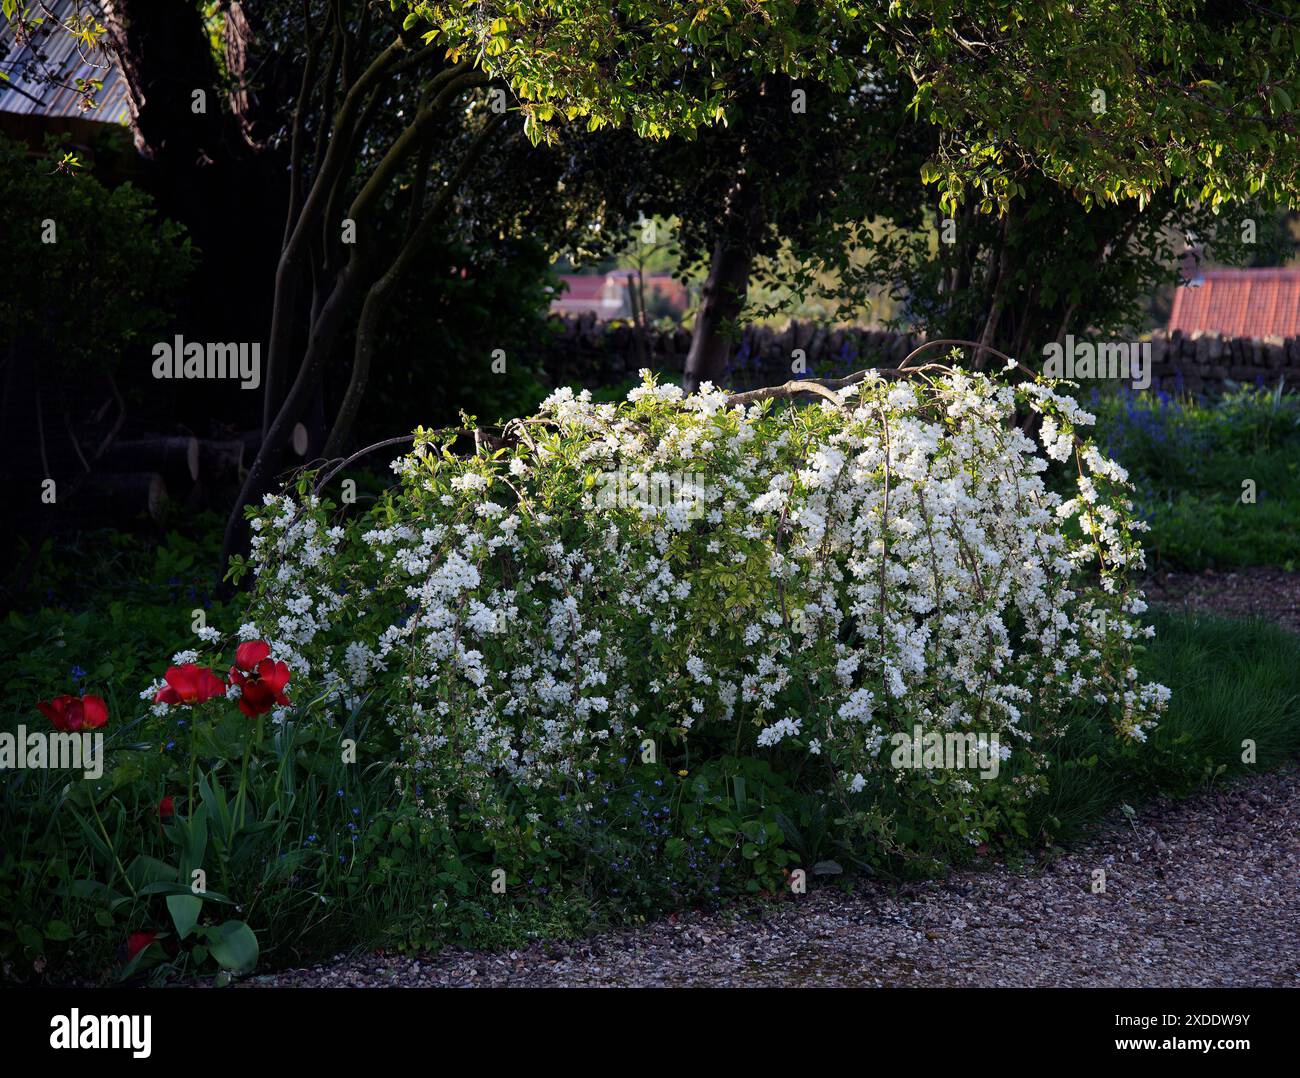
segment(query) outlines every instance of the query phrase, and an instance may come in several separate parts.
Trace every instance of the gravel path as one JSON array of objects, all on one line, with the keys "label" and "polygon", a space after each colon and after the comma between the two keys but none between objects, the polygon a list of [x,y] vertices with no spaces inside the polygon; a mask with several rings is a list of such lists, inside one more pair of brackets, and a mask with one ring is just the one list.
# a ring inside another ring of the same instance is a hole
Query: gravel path
[{"label": "gravel path", "polygon": [[1142,586],[1150,602],[1167,607],[1207,611],[1225,617],[1247,618],[1260,617],[1272,620],[1293,632],[1300,633],[1300,574],[1272,567],[1251,567],[1222,572],[1174,573],[1155,575],[1143,581]]},{"label": "gravel path", "polygon": [[[255,977],[248,984],[336,986],[1199,986],[1300,986],[1300,770],[1292,767],[1177,803],[1154,802],[1131,823],[1121,814],[1091,844],[1021,875],[1001,866],[895,890],[869,883],[848,896],[827,887],[765,907],[760,916],[684,914],[638,929],[605,933],[580,942],[540,943],[500,955],[449,950],[420,960],[372,954],[315,968]],[[1106,870],[1106,893],[1092,893],[1093,871]]]}]

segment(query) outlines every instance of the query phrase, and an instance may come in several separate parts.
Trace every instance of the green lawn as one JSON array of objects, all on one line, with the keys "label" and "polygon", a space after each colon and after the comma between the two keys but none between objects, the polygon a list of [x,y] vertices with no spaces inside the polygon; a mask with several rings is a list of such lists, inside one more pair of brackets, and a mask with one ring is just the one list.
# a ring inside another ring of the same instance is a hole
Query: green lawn
[{"label": "green lawn", "polygon": [[[1085,398],[1083,404],[1098,415],[1098,438],[1101,448],[1127,468],[1137,487],[1136,503],[1152,528],[1146,543],[1150,567],[1193,569],[1276,564],[1292,571],[1300,561],[1300,396],[1249,386],[1210,403],[1158,394],[1122,392]],[[1253,502],[1248,496],[1247,480],[1253,483]]]}]

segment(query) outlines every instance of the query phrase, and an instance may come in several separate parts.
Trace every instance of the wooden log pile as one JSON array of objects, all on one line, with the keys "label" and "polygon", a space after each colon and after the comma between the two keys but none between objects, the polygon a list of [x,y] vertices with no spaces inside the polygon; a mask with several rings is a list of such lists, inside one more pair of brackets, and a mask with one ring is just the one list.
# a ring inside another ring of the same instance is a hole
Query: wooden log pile
[{"label": "wooden log pile", "polygon": [[[210,509],[225,512],[238,492],[243,479],[260,445],[261,431],[250,431],[227,437],[201,438],[188,434],[154,435],[115,441],[97,462],[82,486],[78,511],[85,523],[122,524],[146,514],[155,521],[163,519],[168,503],[180,503],[193,510]],[[289,458],[300,462],[306,447],[306,438],[295,438]]]}]

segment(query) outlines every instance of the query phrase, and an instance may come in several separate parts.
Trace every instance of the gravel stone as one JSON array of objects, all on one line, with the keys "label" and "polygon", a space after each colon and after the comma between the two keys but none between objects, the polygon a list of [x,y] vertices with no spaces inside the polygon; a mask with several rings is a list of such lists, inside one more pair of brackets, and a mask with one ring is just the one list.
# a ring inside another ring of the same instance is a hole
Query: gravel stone
[{"label": "gravel stone", "polygon": [[1181,573],[1157,574],[1143,581],[1142,586],[1149,603],[1173,609],[1199,610],[1227,617],[1245,618],[1256,617],[1269,619],[1292,632],[1300,633],[1300,574],[1271,567],[1251,567],[1221,572],[1210,570],[1195,574]]},{"label": "gravel stone", "polygon": [[[606,932],[578,942],[542,942],[501,954],[449,950],[416,958],[375,953],[338,959],[325,965],[256,976],[244,985],[325,986],[722,986],[927,986],[1300,987],[1300,768],[1292,766],[1174,803],[1156,800],[1130,821],[1119,811],[1091,842],[1062,857],[1041,856],[1016,871],[998,863],[938,880],[894,888],[867,881],[848,893],[825,886],[754,909],[680,913],[648,926]],[[1093,870],[1106,870],[1105,893],[1093,893]]]}]

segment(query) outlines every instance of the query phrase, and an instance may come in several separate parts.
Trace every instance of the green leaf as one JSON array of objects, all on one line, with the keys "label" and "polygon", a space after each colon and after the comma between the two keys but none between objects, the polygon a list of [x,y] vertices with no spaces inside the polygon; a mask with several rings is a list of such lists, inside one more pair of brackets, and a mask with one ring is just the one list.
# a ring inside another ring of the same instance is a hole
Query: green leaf
[{"label": "green leaf", "polygon": [[232,833],[232,821],[230,809],[223,789],[215,776],[210,782],[206,775],[200,773],[198,783],[201,797],[206,808],[213,833],[219,845],[228,846]]},{"label": "green leaf", "polygon": [[150,856],[140,855],[135,858],[127,868],[126,876],[133,888],[142,893],[147,886],[161,882],[176,883],[178,879],[176,867]]},{"label": "green leaf", "polygon": [[711,817],[707,823],[708,830],[713,837],[721,841],[730,841],[731,837],[735,834],[736,828],[731,823],[724,819],[717,817]]},{"label": "green leaf", "polygon": [[[194,895],[191,885],[174,882],[160,881],[145,886],[139,890],[138,894],[142,897],[154,895]],[[210,891],[204,891],[201,896],[201,900],[230,905],[235,904],[229,897],[219,893]]]},{"label": "green leaf", "polygon": [[44,938],[40,932],[28,924],[18,924],[16,934],[20,942],[28,952],[39,953],[43,950]]},{"label": "green leaf", "polygon": [[79,879],[71,882],[68,887],[68,893],[71,897],[90,900],[101,899],[107,900],[113,894],[108,887],[99,881],[87,879]]},{"label": "green leaf", "polygon": [[203,900],[191,894],[172,894],[167,896],[166,901],[170,913],[180,939],[184,939],[193,931],[202,909]]},{"label": "green leaf", "polygon": [[[106,861],[111,864],[113,860],[113,853],[95,830],[79,813],[73,812],[73,816],[93,849]],[[74,794],[79,787],[74,787]]]},{"label": "green leaf", "polygon": [[185,827],[185,838],[184,847],[180,860],[178,880],[186,883],[192,881],[194,871],[202,868],[208,840],[208,806],[202,803],[195,811]]},{"label": "green leaf", "polygon": [[45,931],[45,938],[54,941],[65,941],[72,938],[74,934],[71,928],[66,922],[59,920],[52,920],[47,925]]},{"label": "green leaf", "polygon": [[251,929],[243,921],[228,921],[215,928],[209,928],[204,933],[212,956],[223,969],[237,973],[250,971],[256,964],[259,953],[257,938]]}]

